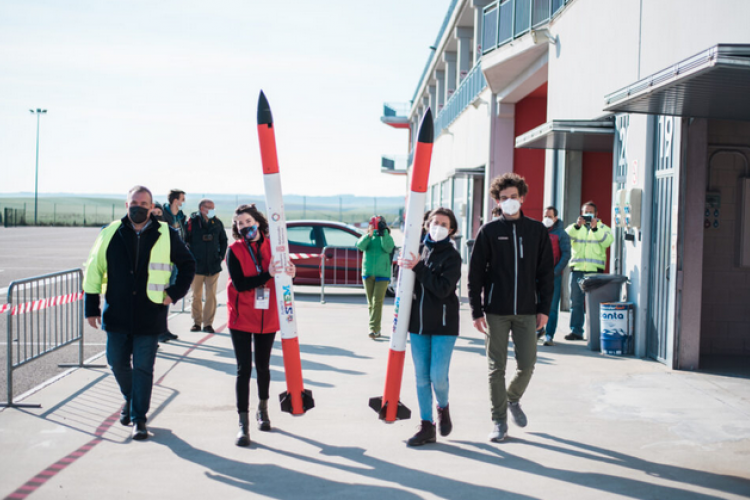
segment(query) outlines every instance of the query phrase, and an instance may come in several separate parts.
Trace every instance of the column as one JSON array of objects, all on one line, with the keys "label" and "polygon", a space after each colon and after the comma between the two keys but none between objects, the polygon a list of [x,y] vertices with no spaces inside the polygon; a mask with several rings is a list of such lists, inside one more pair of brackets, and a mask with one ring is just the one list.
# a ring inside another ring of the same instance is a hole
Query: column
[{"label": "column", "polygon": [[443,60],[446,64],[445,75],[445,87],[444,102],[448,101],[455,91],[457,78],[457,56],[456,52],[443,52]]},{"label": "column", "polygon": [[436,85],[432,84],[428,86],[429,98],[429,105],[432,112],[433,119],[437,116],[438,112],[437,105],[437,92]]},{"label": "column", "polygon": [[474,28],[473,41],[474,57],[473,64],[476,64],[479,60],[482,54],[481,39],[482,34],[483,12],[483,8],[490,4],[493,0],[471,0],[471,6],[475,9],[474,16]]},{"label": "column", "polygon": [[460,84],[466,76],[473,65],[472,52],[472,43],[474,32],[473,28],[463,27],[456,27],[454,35],[457,40],[458,47],[457,58],[458,84]]},{"label": "column", "polygon": [[434,70],[434,76],[437,82],[436,91],[436,100],[437,106],[436,111],[436,115],[441,111],[444,105],[445,101],[445,70]]}]

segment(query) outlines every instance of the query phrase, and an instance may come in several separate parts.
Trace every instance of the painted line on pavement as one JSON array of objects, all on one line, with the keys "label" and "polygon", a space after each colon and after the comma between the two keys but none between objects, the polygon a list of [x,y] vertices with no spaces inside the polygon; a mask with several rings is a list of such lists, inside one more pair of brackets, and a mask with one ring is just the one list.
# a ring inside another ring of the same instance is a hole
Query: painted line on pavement
[{"label": "painted line on pavement", "polygon": [[[22,500],[26,498],[63,470],[81,458],[103,440],[104,435],[119,418],[120,410],[117,410],[103,421],[97,428],[94,434],[95,438],[40,472],[10,494],[4,500]],[[197,347],[212,338],[215,334],[209,334],[187,349],[159,379],[155,384],[159,386],[170,371],[192,353]],[[67,375],[79,367],[75,367],[56,377],[41,386],[31,390],[36,391]],[[218,334],[227,326],[224,324],[216,330]],[[21,397],[27,397],[30,393],[26,393]],[[97,357],[105,353],[100,353]]]}]

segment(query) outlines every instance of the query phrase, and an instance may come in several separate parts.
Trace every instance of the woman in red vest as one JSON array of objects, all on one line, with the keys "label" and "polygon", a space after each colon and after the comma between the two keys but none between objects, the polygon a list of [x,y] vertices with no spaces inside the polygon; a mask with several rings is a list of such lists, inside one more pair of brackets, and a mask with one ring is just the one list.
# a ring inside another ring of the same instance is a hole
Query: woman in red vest
[{"label": "woman in red vest", "polygon": [[[255,348],[255,360],[259,401],[256,417],[260,431],[271,431],[271,426],[268,411],[270,376],[270,358],[276,332],[280,329],[273,276],[284,270],[279,263],[273,262],[266,218],[252,204],[238,206],[233,217],[232,232],[236,241],[230,245],[227,260],[229,275],[227,290],[228,323],[237,362],[236,395],[240,429],[236,441],[237,446],[249,446],[249,385],[252,371],[253,343]],[[290,264],[285,271],[293,277],[296,269]]]}]

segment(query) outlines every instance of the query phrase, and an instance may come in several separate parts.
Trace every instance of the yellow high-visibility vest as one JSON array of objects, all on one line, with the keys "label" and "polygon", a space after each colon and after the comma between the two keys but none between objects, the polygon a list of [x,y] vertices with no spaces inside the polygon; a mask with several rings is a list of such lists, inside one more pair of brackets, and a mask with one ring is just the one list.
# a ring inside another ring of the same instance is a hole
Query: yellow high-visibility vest
[{"label": "yellow high-visibility vest", "polygon": [[[166,296],[166,290],[169,285],[173,266],[170,259],[171,246],[169,230],[169,226],[164,222],[159,222],[159,237],[151,250],[148,268],[147,295],[152,302],[162,304]],[[122,223],[118,220],[111,223],[100,232],[91,250],[86,265],[83,287],[84,293],[101,294],[107,282],[107,264],[106,255],[109,244]]]},{"label": "yellow high-visibility vest", "polygon": [[613,240],[610,228],[599,221],[597,225],[597,231],[593,231],[584,225],[577,229],[575,228],[575,224],[571,224],[565,231],[570,236],[572,255],[569,265],[573,270],[587,272],[596,272],[600,269],[604,269],[606,265],[606,249],[612,244]]}]

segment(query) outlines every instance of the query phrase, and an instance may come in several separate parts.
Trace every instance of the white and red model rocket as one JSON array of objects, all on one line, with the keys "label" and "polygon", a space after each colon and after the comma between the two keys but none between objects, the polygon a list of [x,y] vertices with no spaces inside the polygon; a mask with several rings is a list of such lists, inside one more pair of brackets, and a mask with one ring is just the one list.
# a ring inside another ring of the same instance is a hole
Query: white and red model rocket
[{"label": "white and red model rocket", "polygon": [[[290,263],[286,223],[272,115],[269,104],[262,90],[258,100],[257,125],[263,172],[266,201],[266,213],[268,220],[273,259],[285,267]],[[311,391],[304,389],[299,344],[297,333],[296,314],[292,284],[292,278],[285,273],[279,273],[274,278],[282,342],[283,359],[287,386],[287,391],[280,394],[281,409],[294,415],[301,415],[315,406]]]},{"label": "white and red model rocket", "polygon": [[[400,268],[396,290],[393,333],[391,337],[384,392],[383,396],[370,398],[369,404],[379,415],[380,419],[390,423],[398,419],[409,419],[412,412],[399,401],[403,370],[407,336],[416,274],[410,269]],[[434,134],[433,120],[429,107],[422,120],[418,134],[413,163],[410,189],[405,216],[404,243],[400,254],[408,257],[411,253],[418,254],[421,235]]]}]

